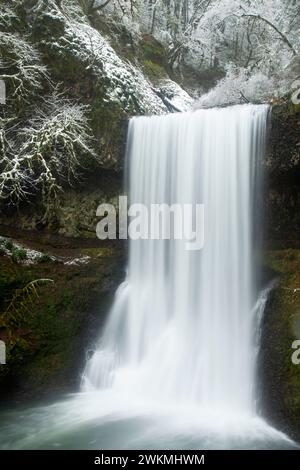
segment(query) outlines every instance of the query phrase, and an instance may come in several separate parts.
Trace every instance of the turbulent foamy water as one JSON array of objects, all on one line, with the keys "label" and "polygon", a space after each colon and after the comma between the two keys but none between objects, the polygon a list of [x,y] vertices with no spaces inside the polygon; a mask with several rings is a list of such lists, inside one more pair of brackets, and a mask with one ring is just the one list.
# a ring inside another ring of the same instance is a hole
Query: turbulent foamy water
[{"label": "turbulent foamy water", "polygon": [[[132,119],[129,126],[127,161],[130,202],[146,204],[204,204],[204,248],[198,251],[186,251],[186,240],[130,240],[127,278],[116,293],[115,301],[95,353],[88,362],[82,379],[82,392],[60,403],[3,416],[3,435],[2,446],[22,448],[170,448],[289,448],[294,446],[286,436],[267,425],[258,415],[256,407],[256,361],[259,338],[259,325],[267,295],[266,291],[258,295],[254,284],[255,274],[253,262],[253,228],[255,195],[259,188],[257,176],[258,163],[264,152],[268,106],[246,105],[223,109],[200,110],[195,112],[159,117],[143,117]],[[17,432],[15,421],[22,419],[21,431]]]}]

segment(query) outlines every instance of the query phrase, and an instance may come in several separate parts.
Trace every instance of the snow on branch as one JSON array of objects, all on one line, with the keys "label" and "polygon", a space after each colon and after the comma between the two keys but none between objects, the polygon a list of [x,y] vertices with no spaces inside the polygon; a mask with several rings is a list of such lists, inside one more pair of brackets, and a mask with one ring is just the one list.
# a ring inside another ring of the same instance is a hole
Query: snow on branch
[{"label": "snow on branch", "polygon": [[294,47],[291,43],[286,34],[285,34],[272,22],[268,19],[257,13],[240,13],[242,14],[233,13],[233,14],[229,16],[234,16],[238,18],[252,18],[263,22],[273,29],[279,36],[282,41],[286,44],[291,51],[292,51],[293,55],[297,55],[297,52]]},{"label": "snow on branch", "polygon": [[259,71],[252,73],[249,69],[236,67],[234,64],[228,64],[225,77],[219,81],[215,87],[201,97],[196,104],[194,108],[203,108],[236,104],[248,102],[270,102],[274,97],[277,98],[286,94],[289,90],[289,82],[282,77],[275,75],[271,78]]},{"label": "snow on branch", "polygon": [[19,20],[19,19],[16,13],[13,9],[8,6],[2,7],[2,5],[0,6],[4,9],[2,9],[0,17],[0,23],[1,29],[9,29],[13,27]]},{"label": "snow on branch", "polygon": [[1,55],[0,68],[0,78],[12,87],[13,92],[12,94],[13,98],[24,99],[33,91],[40,88],[43,79],[47,79],[49,80],[46,67],[40,63],[40,56],[36,49],[24,39],[17,34],[14,33],[0,32],[0,51]]},{"label": "snow on branch", "polygon": [[54,94],[46,98],[44,105],[31,119],[26,127],[19,129],[18,136],[20,143],[17,149],[10,143],[2,123],[0,130],[0,144],[4,149],[0,163],[0,199],[4,199],[14,204],[20,200],[25,199],[34,192],[40,190],[44,201],[50,198],[55,198],[62,189],[62,185],[64,181],[71,183],[77,176],[79,166],[79,155],[86,154],[95,156],[91,144],[92,140],[89,128],[87,114],[87,107],[67,100],[56,92]]}]

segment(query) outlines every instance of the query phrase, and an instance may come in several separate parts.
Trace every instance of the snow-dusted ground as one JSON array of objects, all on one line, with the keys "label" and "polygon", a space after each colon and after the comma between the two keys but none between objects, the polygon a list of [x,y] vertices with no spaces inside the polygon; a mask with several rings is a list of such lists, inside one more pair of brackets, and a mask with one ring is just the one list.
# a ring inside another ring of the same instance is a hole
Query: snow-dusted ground
[{"label": "snow-dusted ground", "polygon": [[[14,241],[0,235],[0,246],[3,251],[4,255],[11,257],[13,254],[13,250],[24,250],[26,253],[26,258],[19,261],[21,264],[26,265],[34,264],[40,261],[40,260],[45,254],[39,251],[28,248],[18,242]],[[53,261],[57,259],[53,256],[48,256]],[[8,245],[9,241],[12,246]]]},{"label": "snow-dusted ground", "polygon": [[81,255],[74,258],[67,256],[55,256],[36,250],[30,248],[24,244],[10,239],[6,237],[0,236],[0,246],[3,254],[8,257],[12,257],[15,251],[23,250],[26,254],[24,258],[25,259],[19,258],[17,263],[25,266],[39,263],[45,255],[49,260],[59,262],[69,266],[88,264],[91,258],[90,256],[86,255]]}]

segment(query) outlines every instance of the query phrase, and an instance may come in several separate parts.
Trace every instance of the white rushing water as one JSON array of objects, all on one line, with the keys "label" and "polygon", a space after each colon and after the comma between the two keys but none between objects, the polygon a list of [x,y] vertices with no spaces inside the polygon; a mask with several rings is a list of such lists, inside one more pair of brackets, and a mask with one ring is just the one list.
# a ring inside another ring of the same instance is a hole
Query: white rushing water
[{"label": "white rushing water", "polygon": [[127,278],[117,291],[114,303],[96,351],[87,363],[82,382],[82,392],[61,402],[15,414],[2,414],[2,448],[59,448],[141,449],[292,448],[294,444],[284,435],[267,424],[258,415],[256,408],[256,363],[261,319],[267,297],[267,289],[258,295],[254,284],[255,276],[253,258],[253,229],[255,194],[260,188],[257,176],[258,163],[264,152],[268,106],[243,105],[222,109],[215,109],[158,117],[141,117],[130,120],[127,159],[130,202],[146,204],[159,203],[204,204],[204,248],[198,251],[187,251],[185,240],[130,240]]},{"label": "white rushing water", "polygon": [[87,365],[84,378],[84,389],[89,390],[108,388],[119,389],[121,394],[132,390],[136,394],[157,402],[194,403],[205,409],[219,409],[228,413],[255,413],[255,334],[258,317],[255,307],[256,294],[253,284],[252,242],[253,208],[257,162],[264,152],[268,106],[247,105],[221,109],[213,109],[160,117],[139,117],[130,121],[128,151],[129,194],[131,203],[143,203],[150,208],[151,204],[204,203],[204,248],[200,251],[187,251],[185,240],[131,240],[127,279],[119,290],[107,325],[97,350]]}]

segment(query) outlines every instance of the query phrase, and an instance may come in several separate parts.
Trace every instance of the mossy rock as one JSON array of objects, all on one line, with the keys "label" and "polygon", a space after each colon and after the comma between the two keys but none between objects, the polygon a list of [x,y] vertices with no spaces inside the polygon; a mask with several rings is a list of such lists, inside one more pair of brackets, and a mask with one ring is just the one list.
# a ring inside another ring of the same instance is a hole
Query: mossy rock
[{"label": "mossy rock", "polygon": [[13,393],[22,398],[31,398],[45,396],[57,391],[75,391],[78,387],[81,369],[84,365],[85,350],[97,339],[102,324],[110,307],[116,287],[123,279],[123,251],[111,246],[106,246],[73,252],[75,257],[88,254],[90,259],[88,264],[66,265],[61,262],[50,261],[23,266],[12,263],[8,257],[3,258],[0,269],[0,295],[4,300],[0,306],[0,312],[3,312],[16,289],[22,287],[32,280],[46,277],[52,279],[53,283],[43,286],[38,297],[18,322],[10,325],[10,332],[5,328],[0,328],[0,336],[7,344],[7,364],[0,367],[0,387],[2,396]]},{"label": "mossy rock", "polygon": [[265,201],[265,211],[267,218],[267,238],[271,240],[277,240],[296,241],[299,239],[300,225],[300,112],[300,105],[295,105],[290,102],[284,104],[273,106],[269,124],[269,137],[266,156],[263,163],[263,171],[265,171],[267,178],[267,189]]},{"label": "mossy rock", "polygon": [[155,83],[162,79],[167,78],[167,74],[164,68],[160,65],[150,60],[144,60],[142,63],[145,74]]},{"label": "mossy rock", "polygon": [[265,311],[262,326],[261,348],[259,362],[259,374],[262,403],[262,411],[273,424],[296,439],[300,439],[300,365],[293,364],[292,357],[294,350],[292,346],[293,341],[300,338],[300,251],[295,249],[275,250],[267,253],[266,265],[273,271],[273,276],[277,276],[278,283],[271,293]]},{"label": "mossy rock", "polygon": [[137,48],[137,57],[141,64],[145,74],[154,85],[157,85],[159,81],[164,78],[168,78],[173,76],[173,73],[168,62],[168,57],[167,52],[164,46],[150,34],[145,34],[139,42]]},{"label": "mossy rock", "polygon": [[145,34],[142,39],[139,43],[139,49],[142,56],[145,60],[149,60],[154,63],[160,65],[165,68],[168,67],[167,58],[167,54],[165,49],[163,45],[151,35]]}]

